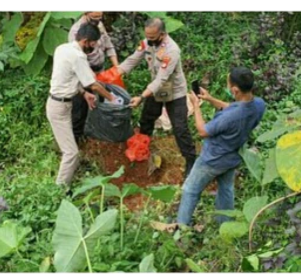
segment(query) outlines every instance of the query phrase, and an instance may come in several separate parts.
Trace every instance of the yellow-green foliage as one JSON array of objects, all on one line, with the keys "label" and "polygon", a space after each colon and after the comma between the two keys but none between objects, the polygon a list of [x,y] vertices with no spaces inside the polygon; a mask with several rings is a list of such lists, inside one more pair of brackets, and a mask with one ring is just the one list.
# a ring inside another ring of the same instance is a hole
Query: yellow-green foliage
[{"label": "yellow-green foliage", "polygon": [[277,169],[279,174],[289,187],[294,191],[300,191],[301,187],[301,174],[300,170],[301,152],[301,131],[295,131],[295,132],[287,134],[283,136],[278,140],[276,150],[276,157]]},{"label": "yellow-green foliage", "polygon": [[24,50],[29,41],[30,41],[35,38],[36,35],[38,31],[41,22],[42,22],[44,15],[45,17],[45,12],[34,12],[30,13],[24,13],[25,16],[29,16],[30,17],[29,21],[26,22],[24,26],[21,27],[18,31],[16,35],[16,42],[20,49]]}]

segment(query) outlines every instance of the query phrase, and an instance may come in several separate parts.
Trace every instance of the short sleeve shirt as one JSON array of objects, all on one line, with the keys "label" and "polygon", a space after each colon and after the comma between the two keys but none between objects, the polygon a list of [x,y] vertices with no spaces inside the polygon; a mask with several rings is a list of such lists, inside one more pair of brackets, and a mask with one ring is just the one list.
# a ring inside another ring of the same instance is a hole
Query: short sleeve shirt
[{"label": "short sleeve shirt", "polygon": [[50,93],[55,96],[65,98],[70,98],[78,93],[78,87],[80,83],[83,87],[87,87],[95,82],[95,77],[93,71],[91,70],[87,60],[87,57],[77,42],[72,42],[70,43],[63,44],[57,47],[54,54]]},{"label": "short sleeve shirt", "polygon": [[259,123],[265,111],[265,103],[261,98],[255,97],[252,101],[246,102],[240,101],[232,103],[228,107],[221,111],[217,112],[213,119],[205,125],[205,129],[209,136],[205,140],[201,155],[203,161],[210,166],[220,169],[224,169],[233,168],[239,165],[241,158],[238,152],[240,148],[248,139],[251,132]]}]

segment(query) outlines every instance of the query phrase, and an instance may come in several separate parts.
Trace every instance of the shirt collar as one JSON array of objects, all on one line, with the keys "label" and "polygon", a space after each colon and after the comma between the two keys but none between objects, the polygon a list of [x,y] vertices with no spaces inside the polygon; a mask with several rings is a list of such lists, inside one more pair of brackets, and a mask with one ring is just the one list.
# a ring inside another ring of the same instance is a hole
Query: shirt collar
[{"label": "shirt collar", "polygon": [[83,52],[82,49],[77,41],[73,41],[72,44],[72,46],[78,50],[81,50],[79,51]]}]

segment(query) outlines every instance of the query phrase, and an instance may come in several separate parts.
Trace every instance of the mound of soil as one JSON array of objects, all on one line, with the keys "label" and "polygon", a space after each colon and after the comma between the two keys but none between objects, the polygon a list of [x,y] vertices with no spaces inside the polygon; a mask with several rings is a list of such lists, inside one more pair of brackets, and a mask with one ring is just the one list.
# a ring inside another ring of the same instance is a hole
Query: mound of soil
[{"label": "mound of soil", "polygon": [[125,183],[134,183],[141,187],[145,187],[162,183],[167,184],[183,184],[184,160],[178,149],[173,136],[168,137],[157,137],[151,141],[151,153],[158,154],[162,159],[162,163],[161,168],[157,169],[148,177],[148,161],[136,162],[130,162],[128,158],[125,155],[126,143],[115,143],[100,141],[92,139],[88,139],[82,149],[85,158],[94,161],[106,174],[110,175],[119,169],[123,164],[125,171],[124,175],[119,178],[111,182],[119,186]]},{"label": "mound of soil", "polygon": [[[161,184],[178,185],[182,185],[185,166],[185,161],[180,152],[176,144],[174,136],[168,136],[164,137],[153,137],[152,139],[150,148],[152,153],[159,155],[162,159],[161,167],[157,169],[149,176],[148,171],[149,166],[148,161],[138,162],[130,162],[129,160],[125,155],[126,143],[114,143],[101,141],[89,138],[81,147],[84,159],[95,162],[101,169],[106,174],[110,175],[119,169],[123,164],[125,172],[120,178],[112,180],[112,183],[120,187],[126,183],[134,183],[141,187],[147,187]],[[125,202],[130,210],[142,207],[144,200],[142,195],[128,197]],[[215,186],[210,185],[208,190],[215,191]],[[200,149],[200,146],[198,146],[198,153]]]}]

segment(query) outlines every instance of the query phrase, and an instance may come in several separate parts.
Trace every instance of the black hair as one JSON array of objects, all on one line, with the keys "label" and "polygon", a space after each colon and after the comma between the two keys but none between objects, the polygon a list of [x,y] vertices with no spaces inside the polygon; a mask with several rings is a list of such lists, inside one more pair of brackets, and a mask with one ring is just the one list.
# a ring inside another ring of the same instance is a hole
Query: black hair
[{"label": "black hair", "polygon": [[145,23],[145,27],[157,27],[158,29],[161,33],[165,33],[166,32],[166,28],[165,24],[163,20],[159,18],[149,18]]},{"label": "black hair", "polygon": [[241,92],[246,93],[251,91],[253,87],[254,83],[254,75],[251,70],[245,67],[235,67],[230,70],[230,72],[229,79],[232,85],[234,85],[238,87],[239,88]]},{"label": "black hair", "polygon": [[79,41],[85,39],[86,39],[89,41],[97,41],[100,39],[101,35],[99,28],[97,26],[87,23],[85,23],[81,25],[76,35],[76,40]]}]

